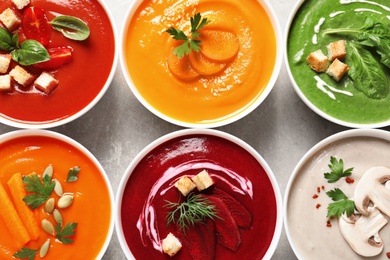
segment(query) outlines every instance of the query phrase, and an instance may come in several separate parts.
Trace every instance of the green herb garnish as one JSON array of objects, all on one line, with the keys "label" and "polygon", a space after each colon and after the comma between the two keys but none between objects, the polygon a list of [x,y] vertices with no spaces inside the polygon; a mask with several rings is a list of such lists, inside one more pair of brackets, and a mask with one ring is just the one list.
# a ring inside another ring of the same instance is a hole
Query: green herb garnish
[{"label": "green herb garnish", "polygon": [[19,249],[21,250],[17,252],[13,255],[15,258],[21,259],[24,259],[33,260],[35,257],[38,251],[39,250],[35,250],[23,247],[23,248]]},{"label": "green herb garnish", "polygon": [[351,214],[353,214],[355,209],[355,205],[354,201],[350,200],[339,188],[335,188],[334,190],[331,190],[325,193],[335,202],[329,204],[328,206],[328,210],[327,217],[331,217],[334,216],[339,217],[345,212],[348,218]]},{"label": "green herb garnish", "polygon": [[69,223],[67,223],[65,227],[61,230],[61,223],[58,223],[55,228],[56,234],[56,238],[64,244],[70,244],[74,242],[74,240],[68,237],[75,235],[75,229],[77,228],[78,224],[79,223],[71,222]]},{"label": "green herb garnish", "polygon": [[207,218],[213,219],[217,217],[218,219],[217,211],[214,205],[206,197],[192,193],[187,196],[187,201],[180,203],[181,202],[176,203],[172,202],[166,200],[167,204],[163,206],[173,210],[168,212],[166,217],[167,225],[170,225],[171,223],[179,225],[179,229],[185,232],[185,229],[187,229],[191,226],[194,226],[195,223],[204,223]]},{"label": "green herb garnish", "polygon": [[333,183],[339,180],[340,178],[350,176],[352,173],[353,168],[350,168],[344,171],[344,163],[342,159],[341,159],[338,161],[335,157],[331,156],[330,159],[331,164],[328,165],[331,171],[332,172],[324,173],[324,177],[328,180],[328,183]]},{"label": "green herb garnish", "polygon": [[190,18],[191,28],[191,37],[189,37],[182,31],[173,27],[166,30],[175,40],[183,40],[184,42],[180,45],[174,49],[174,53],[178,58],[182,58],[184,55],[188,55],[192,49],[196,52],[200,51],[201,40],[197,40],[200,34],[199,30],[201,29],[211,21],[206,18],[202,18],[200,13],[196,13],[193,17]]},{"label": "green herb garnish", "polygon": [[80,169],[79,167],[75,166],[75,167],[70,169],[68,173],[66,182],[74,182],[78,180],[78,176]]},{"label": "green herb garnish", "polygon": [[67,38],[74,40],[81,41],[85,40],[89,37],[90,33],[90,30],[86,23],[80,19],[72,16],[61,15],[56,17],[51,21],[48,23],[52,25],[53,29],[54,29],[60,32]]},{"label": "green herb garnish", "polygon": [[41,204],[45,203],[50,196],[55,187],[55,183],[51,178],[49,175],[45,175],[42,179],[42,182],[40,179],[37,175],[34,174],[30,176],[26,176],[22,177],[23,183],[25,184],[25,188],[28,192],[32,192],[31,193],[24,197],[23,200],[26,204],[28,206],[32,209],[38,208]]}]

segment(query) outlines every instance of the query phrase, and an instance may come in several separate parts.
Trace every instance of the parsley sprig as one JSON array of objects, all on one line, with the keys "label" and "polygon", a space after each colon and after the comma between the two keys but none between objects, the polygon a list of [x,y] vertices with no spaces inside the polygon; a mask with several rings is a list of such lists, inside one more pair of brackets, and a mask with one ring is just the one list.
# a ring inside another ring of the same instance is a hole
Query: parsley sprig
[{"label": "parsley sprig", "polygon": [[191,226],[194,226],[195,223],[204,223],[207,218],[213,219],[215,218],[219,218],[214,204],[213,204],[205,197],[201,196],[198,194],[191,193],[187,196],[187,200],[181,203],[179,201],[178,203],[172,202],[166,200],[167,204],[163,206],[173,210],[168,212],[166,217],[167,225],[170,225],[171,223],[179,225],[179,229],[183,231],[183,232]]},{"label": "parsley sprig", "polygon": [[78,180],[78,176],[80,169],[78,166],[76,166],[72,168],[68,171],[67,179],[66,182],[74,182]]},{"label": "parsley sprig", "polygon": [[328,206],[328,210],[327,217],[333,217],[331,216],[339,217],[344,213],[346,213],[347,217],[354,213],[355,208],[355,204],[354,201],[349,199],[339,188],[335,188],[334,190],[331,190],[325,193],[335,202],[329,204]]},{"label": "parsley sprig", "polygon": [[196,13],[193,17],[190,18],[191,28],[191,37],[189,37],[182,31],[176,28],[172,27],[166,30],[175,40],[183,40],[184,42],[180,45],[174,49],[174,53],[178,58],[182,58],[184,55],[188,55],[190,52],[192,50],[199,53],[200,49],[201,41],[197,39],[200,34],[199,30],[200,30],[206,25],[212,22],[206,18],[202,18],[200,13]]},{"label": "parsley sprig", "polygon": [[24,259],[33,260],[35,257],[38,251],[39,250],[35,250],[28,248],[24,247],[19,250],[21,251],[16,252],[13,256],[18,259]]},{"label": "parsley sprig", "polygon": [[23,200],[26,204],[28,206],[32,209],[34,209],[45,203],[50,196],[55,187],[55,183],[52,179],[51,176],[47,175],[43,176],[42,181],[40,179],[37,175],[33,174],[29,176],[24,176],[22,179],[26,190],[31,193],[24,197]]},{"label": "parsley sprig", "polygon": [[75,233],[75,231],[78,225],[78,223],[74,222],[70,222],[66,224],[66,225],[62,230],[61,227],[61,223],[58,223],[55,228],[56,234],[56,238],[64,244],[70,244],[74,242],[74,240],[69,237],[73,236]]},{"label": "parsley sprig", "polygon": [[341,178],[350,176],[352,173],[353,168],[348,168],[348,169],[344,171],[344,163],[342,159],[338,160],[335,157],[331,156],[330,160],[331,164],[328,165],[331,171],[332,172],[324,173],[324,177],[328,180],[328,183],[333,183],[337,181]]}]

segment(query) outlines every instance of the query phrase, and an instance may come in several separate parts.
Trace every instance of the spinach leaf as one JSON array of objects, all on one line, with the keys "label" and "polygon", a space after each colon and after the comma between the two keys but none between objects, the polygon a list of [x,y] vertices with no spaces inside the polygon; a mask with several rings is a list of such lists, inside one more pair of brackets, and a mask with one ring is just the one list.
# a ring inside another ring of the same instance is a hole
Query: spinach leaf
[{"label": "spinach leaf", "polygon": [[40,62],[46,61],[50,59],[50,56],[44,46],[38,42],[34,40],[27,40],[23,42],[22,42],[20,46],[20,48],[16,49],[12,52],[12,56],[13,60],[25,66],[31,65]]},{"label": "spinach leaf", "polygon": [[360,44],[349,42],[348,46],[351,59],[350,68],[348,74],[353,81],[356,89],[360,91],[368,97],[375,99],[382,99],[386,97],[389,92],[389,88],[387,78],[378,61],[374,57],[371,52],[364,48]]}]

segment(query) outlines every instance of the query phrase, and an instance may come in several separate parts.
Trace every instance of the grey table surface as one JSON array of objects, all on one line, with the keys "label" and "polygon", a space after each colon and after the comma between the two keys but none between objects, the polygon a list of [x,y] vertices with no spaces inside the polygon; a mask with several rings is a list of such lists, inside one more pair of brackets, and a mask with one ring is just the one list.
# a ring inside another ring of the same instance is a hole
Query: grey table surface
[{"label": "grey table surface", "polygon": [[[119,62],[114,79],[106,93],[96,106],[84,115],[76,120],[63,126],[49,129],[66,135],[79,142],[95,155],[104,168],[110,180],[115,194],[118,188],[120,180],[131,161],[143,148],[156,139],[164,135],[183,128],[164,121],[147,110],[135,97],[126,83]],[[290,176],[295,166],[303,155],[314,145],[328,136],[347,129],[324,119],[309,109],[296,94],[290,81],[284,64],[283,63],[277,82],[269,95],[263,103],[251,113],[239,121],[217,129],[231,134],[240,138],[256,149],[269,165],[277,179],[283,197]],[[277,15],[283,34],[287,25],[289,15],[297,1],[293,0],[269,0],[271,5]],[[118,37],[131,0],[105,0],[114,18]],[[296,259],[283,229],[278,246],[272,259]],[[119,244],[115,231],[111,242],[103,259],[126,259]],[[17,129],[0,124],[0,133],[6,133]]]}]

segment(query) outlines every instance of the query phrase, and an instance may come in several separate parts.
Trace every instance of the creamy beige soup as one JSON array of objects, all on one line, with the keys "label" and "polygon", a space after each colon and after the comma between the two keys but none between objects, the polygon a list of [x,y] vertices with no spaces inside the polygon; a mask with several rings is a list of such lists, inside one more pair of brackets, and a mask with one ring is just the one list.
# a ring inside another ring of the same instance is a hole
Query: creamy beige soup
[{"label": "creamy beige soup", "polygon": [[[355,253],[340,233],[337,218],[330,219],[329,224],[327,217],[327,207],[332,201],[325,192],[337,188],[341,189],[350,199],[353,199],[355,188],[363,174],[372,167],[379,166],[390,167],[390,142],[382,139],[371,137],[351,137],[334,142],[318,150],[314,153],[297,169],[295,177],[291,182],[289,188],[289,193],[286,202],[286,215],[287,231],[300,259],[367,259]],[[328,166],[331,156],[344,160],[344,170],[348,168],[353,167],[351,178],[355,181],[348,184],[344,177],[335,183],[328,183],[323,174],[330,171]],[[388,259],[385,253],[390,252],[390,223],[388,223],[378,232],[383,241],[384,247],[382,252],[378,255],[369,259]],[[388,221],[389,217],[383,214]]]}]

